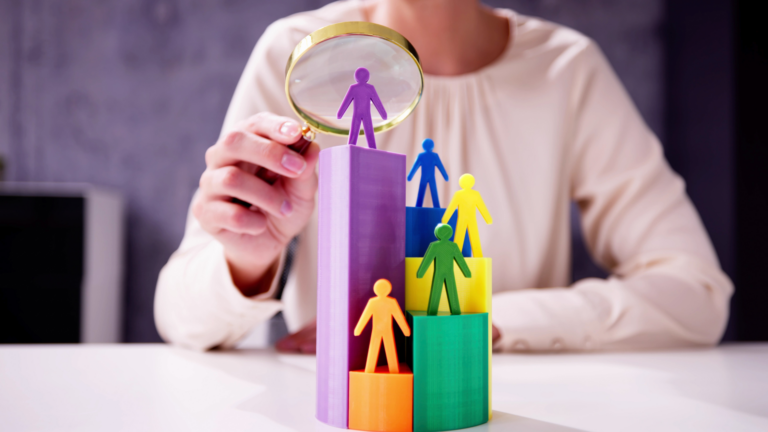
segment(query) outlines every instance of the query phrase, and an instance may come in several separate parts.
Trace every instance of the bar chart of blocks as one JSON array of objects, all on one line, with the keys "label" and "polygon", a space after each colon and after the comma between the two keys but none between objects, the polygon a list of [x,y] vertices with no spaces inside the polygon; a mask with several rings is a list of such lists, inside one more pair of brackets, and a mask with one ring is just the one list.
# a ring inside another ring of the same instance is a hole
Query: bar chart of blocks
[{"label": "bar chart of blocks", "polygon": [[[376,149],[371,122],[371,102],[385,120],[387,115],[365,68],[355,70],[356,84],[351,85],[336,117],[340,119],[353,104],[348,145],[322,150],[319,160],[319,205],[317,349],[317,419],[335,427],[367,431],[443,431],[461,429],[486,423],[491,417],[491,259],[483,257],[477,227],[477,212],[489,225],[493,221],[479,192],[472,190],[476,179],[470,174],[461,175],[458,189],[445,209],[440,207],[436,186],[435,170],[448,182],[449,178],[431,139],[422,141],[423,150],[406,176],[406,156]],[[406,183],[421,171],[416,207],[406,207]],[[370,148],[356,145],[361,123]],[[432,196],[433,208],[422,207],[427,189]]]},{"label": "bar chart of blocks", "polygon": [[[478,211],[488,222],[490,218],[482,202],[471,202],[480,196],[468,186],[470,175],[461,176],[461,188],[447,208],[406,207],[406,159],[404,155],[352,145],[324,149],[320,154],[317,350],[317,419],[334,427],[373,431],[441,431],[465,428],[488,422],[491,411],[490,387],[491,357],[491,258],[472,256],[477,229],[471,226]],[[469,241],[454,241],[454,231],[469,237]]]}]

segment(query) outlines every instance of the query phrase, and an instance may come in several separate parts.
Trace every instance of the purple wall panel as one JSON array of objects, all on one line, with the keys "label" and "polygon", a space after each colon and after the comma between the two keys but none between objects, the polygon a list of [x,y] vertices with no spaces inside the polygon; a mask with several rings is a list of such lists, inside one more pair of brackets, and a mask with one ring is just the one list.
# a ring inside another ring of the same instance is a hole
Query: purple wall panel
[{"label": "purple wall panel", "polygon": [[356,338],[353,334],[353,330],[369,298],[374,295],[372,289],[374,282],[382,277],[391,281],[393,289],[391,295],[404,308],[405,211],[405,156],[357,146],[341,146],[322,151],[320,157],[319,240],[318,264],[317,367],[317,419],[334,426],[346,428],[348,416],[348,371],[364,368],[370,336],[370,328]]}]

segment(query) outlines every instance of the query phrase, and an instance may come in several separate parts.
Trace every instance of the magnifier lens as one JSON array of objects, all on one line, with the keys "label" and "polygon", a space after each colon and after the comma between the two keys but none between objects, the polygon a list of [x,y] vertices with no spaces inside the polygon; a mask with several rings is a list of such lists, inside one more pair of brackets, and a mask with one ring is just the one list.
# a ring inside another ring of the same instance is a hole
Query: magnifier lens
[{"label": "magnifier lens", "polygon": [[345,34],[321,42],[305,52],[296,62],[287,79],[287,91],[296,111],[311,125],[324,132],[347,135],[353,110],[349,108],[342,119],[337,119],[336,115],[350,85],[354,83],[354,73],[357,68],[364,67],[371,73],[369,83],[374,86],[387,111],[388,120],[383,120],[375,109],[371,110],[374,127],[377,132],[396,125],[412,111],[420,97],[422,89],[422,75],[417,61],[406,50],[392,42],[375,36],[355,34]]}]

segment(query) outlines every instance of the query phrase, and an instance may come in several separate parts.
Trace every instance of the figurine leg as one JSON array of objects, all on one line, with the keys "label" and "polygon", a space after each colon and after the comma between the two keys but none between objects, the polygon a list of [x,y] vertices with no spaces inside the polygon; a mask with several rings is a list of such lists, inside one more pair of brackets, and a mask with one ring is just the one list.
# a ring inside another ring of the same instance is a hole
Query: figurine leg
[{"label": "figurine leg", "polygon": [[361,118],[353,116],[348,139],[348,144],[352,145],[356,145],[358,139],[360,128]]},{"label": "figurine leg", "polygon": [[469,232],[470,243],[472,248],[472,256],[476,258],[482,258],[483,256],[482,251],[477,225],[476,223],[470,223],[468,228]]},{"label": "figurine leg", "polygon": [[457,224],[457,228],[455,232],[454,241],[460,249],[458,250],[463,250],[463,245],[465,240],[467,228],[467,224],[460,220]]},{"label": "figurine leg", "polygon": [[417,200],[416,203],[416,207],[423,207],[423,202],[425,195],[427,184],[426,182],[422,181],[420,183]]},{"label": "figurine leg", "polygon": [[374,373],[378,360],[381,343],[382,336],[372,331],[366,364],[365,371],[367,373]]},{"label": "figurine leg", "polygon": [[394,341],[394,336],[390,333],[383,336],[385,352],[390,373],[399,373],[399,367],[397,353]]},{"label": "figurine leg", "polygon": [[365,116],[362,120],[364,132],[370,149],[377,149],[375,139],[374,130],[370,116]]},{"label": "figurine leg", "polygon": [[438,310],[442,292],[443,286],[445,279],[442,275],[438,276],[437,268],[435,268],[432,287],[430,293],[427,311],[427,315],[437,315]]},{"label": "figurine leg", "polygon": [[446,277],[446,292],[448,299],[450,310],[452,315],[457,315],[461,314],[460,304],[459,302],[456,284],[455,279],[453,273],[449,273]]},{"label": "figurine leg", "polygon": [[439,197],[437,192],[436,183],[435,179],[433,177],[429,182],[429,187],[432,199],[434,209],[435,208],[440,208]]}]

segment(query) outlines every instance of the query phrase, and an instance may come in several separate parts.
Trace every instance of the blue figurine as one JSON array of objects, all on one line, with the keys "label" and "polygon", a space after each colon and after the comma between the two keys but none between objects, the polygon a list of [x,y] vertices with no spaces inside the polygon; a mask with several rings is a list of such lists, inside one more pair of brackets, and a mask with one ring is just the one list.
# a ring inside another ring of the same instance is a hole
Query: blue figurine
[{"label": "blue figurine", "polygon": [[429,184],[434,208],[440,208],[438,193],[436,188],[435,169],[439,169],[446,182],[450,179],[437,153],[433,152],[434,144],[432,139],[427,138],[422,142],[423,152],[419,154],[408,175],[407,180],[411,181],[420,166],[421,168],[421,177],[417,200],[416,207],[423,207],[423,202],[427,184]]}]

